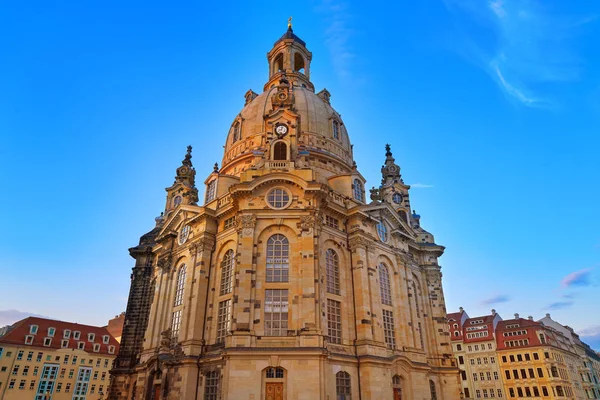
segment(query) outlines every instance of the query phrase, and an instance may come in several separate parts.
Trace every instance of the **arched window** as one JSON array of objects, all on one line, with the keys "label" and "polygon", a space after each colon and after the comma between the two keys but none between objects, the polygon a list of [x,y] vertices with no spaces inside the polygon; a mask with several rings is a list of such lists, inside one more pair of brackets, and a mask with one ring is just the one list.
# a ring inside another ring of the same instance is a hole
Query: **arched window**
[{"label": "arched window", "polygon": [[273,148],[273,160],[287,160],[287,145],[283,142],[276,142]]},{"label": "arched window", "polygon": [[391,287],[389,274],[386,265],[382,263],[380,264],[378,269],[379,271],[380,291],[382,304],[387,305],[392,305],[391,294]]},{"label": "arched window", "polygon": [[327,288],[327,292],[338,295],[340,294],[340,288],[339,265],[339,258],[336,252],[329,248],[326,252],[326,268]]},{"label": "arched window", "polygon": [[403,379],[402,377],[398,375],[394,375],[392,379],[392,382],[394,394],[394,400],[402,400],[402,395]]},{"label": "arched window", "polygon": [[294,71],[300,72],[304,74],[305,65],[304,60],[301,54],[297,53],[294,56]]},{"label": "arched window", "polygon": [[281,52],[275,59],[273,66],[273,74],[283,71],[284,67],[283,66],[283,55]]},{"label": "arched window", "polygon": [[336,400],[351,400],[351,381],[350,376],[346,371],[341,371],[336,374]]},{"label": "arched window", "polygon": [[177,276],[176,291],[175,293],[174,306],[178,306],[182,305],[183,301],[184,290],[186,277],[186,266],[184,263],[179,269]]},{"label": "arched window", "polygon": [[204,400],[217,400],[220,398],[219,394],[219,384],[220,378],[219,371],[210,371],[205,375],[205,379]]},{"label": "arched window", "polygon": [[237,122],[234,124],[233,131],[233,141],[234,143],[240,139],[240,124],[241,123]]},{"label": "arched window", "polygon": [[353,189],[353,194],[355,199],[361,202],[364,202],[364,191],[363,186],[361,181],[357,179],[354,180]]},{"label": "arched window", "polygon": [[283,235],[279,234],[275,234],[268,239],[267,246],[266,281],[269,282],[288,282],[289,268],[289,243],[287,238]]},{"label": "arched window", "polygon": [[437,400],[437,397],[435,384],[433,380],[429,380],[430,391],[431,395],[431,400]]},{"label": "arched window", "polygon": [[220,295],[231,293],[233,285],[233,279],[234,257],[234,252],[230,248],[225,254],[222,261],[221,266],[221,276]]}]

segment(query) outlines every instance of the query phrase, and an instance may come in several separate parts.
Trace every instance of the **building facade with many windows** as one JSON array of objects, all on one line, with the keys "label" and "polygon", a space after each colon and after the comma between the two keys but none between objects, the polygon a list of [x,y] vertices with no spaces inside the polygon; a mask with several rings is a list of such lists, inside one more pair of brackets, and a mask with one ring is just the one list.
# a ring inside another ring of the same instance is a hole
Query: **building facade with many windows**
[{"label": "building facade with many windows", "polygon": [[109,384],[109,372],[118,351],[118,343],[105,327],[98,327],[34,317],[29,317],[12,325],[4,335],[0,337],[0,400],[74,400],[97,399],[106,395]]},{"label": "building facade with many windows", "polygon": [[330,94],[325,88],[317,93],[310,79],[311,54],[290,27],[268,53],[269,78],[261,94],[248,90],[242,111],[235,117],[226,136],[223,160],[205,180],[206,189],[203,201],[199,201],[190,149],[177,171],[174,185],[168,188],[165,211],[155,226],[130,252],[135,259],[120,352],[113,371],[110,399],[366,399],[443,400],[459,398],[458,370],[452,357],[438,259],[444,250],[420,224],[420,217],[411,211],[409,186],[405,184],[388,145],[383,157],[382,184],[365,195],[365,181],[353,159],[353,148],[341,117],[330,105]]},{"label": "building facade with many windows", "polygon": [[[460,312],[448,314],[448,323],[452,339],[452,348],[460,370],[463,398],[482,398],[505,397],[511,399],[531,398],[536,399],[600,399],[598,363],[600,356],[587,345],[579,340],[579,336],[568,326],[564,326],[551,319],[550,314],[538,321],[534,321],[533,317],[521,318],[516,313],[513,319],[503,321],[493,309],[491,315],[471,319],[461,307]],[[469,336],[469,333],[485,331],[489,332]]]}]

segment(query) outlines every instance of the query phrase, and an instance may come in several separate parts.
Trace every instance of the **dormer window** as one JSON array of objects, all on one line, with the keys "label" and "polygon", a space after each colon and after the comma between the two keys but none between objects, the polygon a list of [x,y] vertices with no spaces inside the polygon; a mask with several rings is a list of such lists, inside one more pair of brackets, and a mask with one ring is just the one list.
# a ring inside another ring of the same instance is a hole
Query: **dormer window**
[{"label": "dormer window", "polygon": [[114,345],[110,345],[109,347],[108,345],[108,353],[110,354],[114,354],[115,350],[115,346]]},{"label": "dormer window", "polygon": [[354,179],[353,190],[353,195],[355,200],[362,202],[364,202],[364,190],[362,182],[358,179]]},{"label": "dormer window", "polygon": [[69,340],[65,339],[61,340],[61,348],[68,348]]},{"label": "dormer window", "polygon": [[332,128],[333,138],[339,140],[339,122],[337,121],[333,121],[332,126]]},{"label": "dormer window", "polygon": [[80,332],[78,331],[74,331],[73,333],[73,337],[75,340],[79,340],[80,338]]},{"label": "dormer window", "polygon": [[38,326],[36,325],[30,325],[30,334],[34,334],[33,335],[37,334],[38,330]]},{"label": "dormer window", "polygon": [[49,337],[53,337],[55,334],[56,329],[52,327],[48,328],[48,335]]},{"label": "dormer window", "polygon": [[208,203],[215,199],[216,191],[216,179],[214,179],[208,183],[206,193],[206,203]]},{"label": "dormer window", "polygon": [[95,334],[93,333],[88,333],[88,340],[89,342],[93,342],[95,339]]},{"label": "dormer window", "polygon": [[103,342],[104,344],[108,344],[109,342],[109,335],[103,335]]},{"label": "dormer window", "polygon": [[67,329],[66,328],[63,332],[63,336],[65,339],[69,339],[71,335],[71,331]]},{"label": "dormer window", "polygon": [[81,341],[82,342],[78,342],[78,349],[80,350],[84,350],[85,348],[85,342]]},{"label": "dormer window", "polygon": [[30,345],[33,343],[34,338],[35,337],[31,335],[27,335],[25,339],[25,344]]},{"label": "dormer window", "polygon": [[93,347],[93,351],[95,352],[99,352],[100,350],[100,345],[99,343],[95,343]]},{"label": "dormer window", "polygon": [[52,340],[53,339],[49,337],[45,337],[47,338],[44,338],[44,342],[43,345],[47,347],[51,346]]}]

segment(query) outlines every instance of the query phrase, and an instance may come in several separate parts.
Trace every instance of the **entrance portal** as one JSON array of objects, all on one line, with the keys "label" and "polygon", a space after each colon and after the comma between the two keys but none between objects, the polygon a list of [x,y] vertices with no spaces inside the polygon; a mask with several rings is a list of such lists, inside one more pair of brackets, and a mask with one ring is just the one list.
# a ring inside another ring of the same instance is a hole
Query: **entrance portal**
[{"label": "entrance portal", "polygon": [[266,383],[266,400],[283,400],[283,383]]}]

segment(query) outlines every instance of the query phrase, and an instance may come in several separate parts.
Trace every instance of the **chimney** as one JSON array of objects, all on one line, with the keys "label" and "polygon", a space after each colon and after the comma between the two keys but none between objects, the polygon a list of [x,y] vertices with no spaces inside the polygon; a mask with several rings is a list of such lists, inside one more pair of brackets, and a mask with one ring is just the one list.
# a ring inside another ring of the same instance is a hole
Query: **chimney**
[{"label": "chimney", "polygon": [[464,310],[463,307],[459,307],[460,314],[461,312],[462,314]]},{"label": "chimney", "polygon": [[533,316],[528,316],[528,320],[531,321],[533,321]]},{"label": "chimney", "polygon": [[497,310],[493,309],[491,311],[492,316],[495,316],[496,315],[496,311]]},{"label": "chimney", "polygon": [[519,319],[519,314],[517,313],[515,313],[514,316],[515,319]]},{"label": "chimney", "polygon": [[551,319],[551,314],[550,313],[546,313],[546,317]]}]

